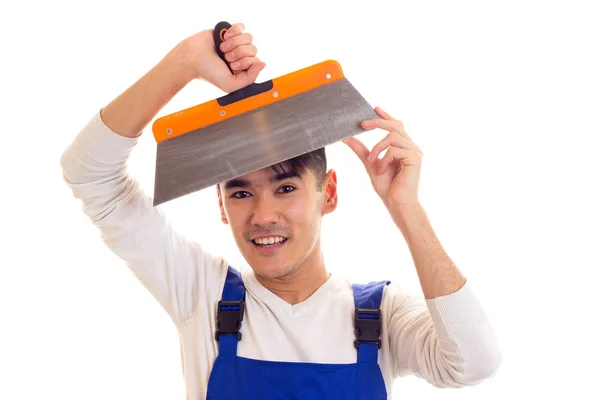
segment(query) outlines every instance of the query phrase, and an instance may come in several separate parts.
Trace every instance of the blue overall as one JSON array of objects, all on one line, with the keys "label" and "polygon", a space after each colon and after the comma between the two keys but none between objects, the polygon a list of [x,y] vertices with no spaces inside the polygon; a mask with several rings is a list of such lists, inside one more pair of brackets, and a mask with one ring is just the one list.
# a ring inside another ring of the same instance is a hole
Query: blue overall
[{"label": "blue overall", "polygon": [[212,369],[208,385],[207,400],[265,399],[288,400],[326,399],[330,400],[343,399],[357,399],[387,400],[387,393],[382,374],[378,364],[378,351],[381,347],[381,314],[380,307],[384,286],[391,282],[385,281],[353,286],[355,309],[354,327],[357,338],[353,346],[357,349],[357,362],[350,364],[329,364],[256,360],[237,356],[238,341],[242,339],[240,330],[244,312],[245,289],[240,273],[229,266],[221,301],[218,305],[217,330],[215,337],[219,345],[219,352]]}]

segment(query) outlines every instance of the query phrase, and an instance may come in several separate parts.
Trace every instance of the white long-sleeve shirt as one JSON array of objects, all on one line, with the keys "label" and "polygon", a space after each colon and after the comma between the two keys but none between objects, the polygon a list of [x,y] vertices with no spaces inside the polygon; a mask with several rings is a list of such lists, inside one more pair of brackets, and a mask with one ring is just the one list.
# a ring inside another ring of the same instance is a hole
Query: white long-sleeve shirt
[{"label": "white long-sleeve shirt", "polygon": [[[72,190],[74,196],[82,201],[83,211],[100,230],[102,239],[109,249],[125,261],[134,274],[164,308],[176,325],[180,335],[187,400],[205,399],[208,379],[219,348],[214,336],[216,326],[216,305],[221,297],[228,264],[226,258],[208,253],[202,246],[175,232],[158,208],[153,207],[151,198],[144,194],[135,180],[127,173],[126,162],[138,139],[121,136],[107,128],[98,112],[78,134],[60,159],[65,181]],[[494,333],[482,307],[467,283],[455,293],[430,300],[412,296],[393,283],[385,288],[382,300],[383,341],[378,360],[390,399],[394,380],[409,373],[418,376],[439,387],[458,387],[476,384],[492,376],[499,366],[501,357]],[[300,304],[290,305],[256,281],[250,266],[239,266],[246,289],[246,313],[241,330],[244,339],[238,344],[238,355],[255,359],[293,362],[336,363],[354,363],[357,359],[353,326],[354,303],[351,282],[335,274],[310,297]]]}]

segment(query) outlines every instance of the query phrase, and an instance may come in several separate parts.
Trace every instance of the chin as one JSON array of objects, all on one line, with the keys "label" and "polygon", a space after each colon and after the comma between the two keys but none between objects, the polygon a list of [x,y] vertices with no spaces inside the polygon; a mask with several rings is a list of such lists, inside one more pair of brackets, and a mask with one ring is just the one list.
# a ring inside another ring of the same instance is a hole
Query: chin
[{"label": "chin", "polygon": [[241,247],[245,259],[256,275],[264,279],[277,279],[282,278],[298,269],[306,255],[302,256],[302,251],[299,255],[294,238],[290,238],[279,246],[264,248],[260,248],[255,244],[246,240]]},{"label": "chin", "polygon": [[266,279],[275,279],[284,277],[295,269],[293,265],[286,265],[282,263],[272,263],[276,260],[262,260],[252,259],[254,260],[249,260],[249,264],[257,276]]}]

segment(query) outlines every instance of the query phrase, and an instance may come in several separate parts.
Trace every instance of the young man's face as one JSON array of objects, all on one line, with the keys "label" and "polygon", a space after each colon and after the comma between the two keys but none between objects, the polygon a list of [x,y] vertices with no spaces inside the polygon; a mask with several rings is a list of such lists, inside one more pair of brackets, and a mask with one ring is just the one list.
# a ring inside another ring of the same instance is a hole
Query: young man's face
[{"label": "young man's face", "polygon": [[279,174],[269,167],[226,182],[219,184],[219,203],[223,222],[229,224],[237,244],[242,254],[258,276],[269,279],[280,278],[294,271],[304,263],[320,262],[320,237],[321,217],[334,210],[337,204],[336,177],[332,170],[328,173],[319,192],[315,175],[310,169],[300,176],[292,172]]}]

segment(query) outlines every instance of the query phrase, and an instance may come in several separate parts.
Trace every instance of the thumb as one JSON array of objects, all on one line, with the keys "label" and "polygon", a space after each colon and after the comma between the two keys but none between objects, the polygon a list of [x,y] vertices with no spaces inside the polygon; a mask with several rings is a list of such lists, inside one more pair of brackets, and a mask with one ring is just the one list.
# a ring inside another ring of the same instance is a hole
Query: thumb
[{"label": "thumb", "polygon": [[240,89],[251,84],[255,82],[259,75],[261,71],[265,68],[266,64],[263,62],[258,62],[253,64],[252,64],[248,70],[230,76],[230,84],[229,84],[233,91]]}]

